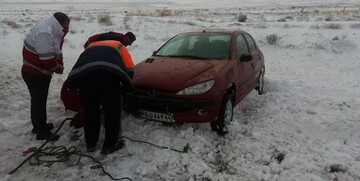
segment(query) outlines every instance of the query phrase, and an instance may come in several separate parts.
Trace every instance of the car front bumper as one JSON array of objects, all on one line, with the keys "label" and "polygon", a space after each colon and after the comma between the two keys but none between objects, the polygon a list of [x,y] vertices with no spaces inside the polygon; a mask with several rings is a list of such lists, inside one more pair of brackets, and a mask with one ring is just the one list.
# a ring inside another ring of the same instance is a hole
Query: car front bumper
[{"label": "car front bumper", "polygon": [[127,101],[131,110],[130,112],[135,115],[140,117],[139,110],[144,110],[159,113],[171,114],[175,122],[210,122],[216,120],[220,109],[220,102],[216,98],[200,99],[185,99],[175,98],[159,97],[155,97],[139,94],[131,93],[127,93]]}]

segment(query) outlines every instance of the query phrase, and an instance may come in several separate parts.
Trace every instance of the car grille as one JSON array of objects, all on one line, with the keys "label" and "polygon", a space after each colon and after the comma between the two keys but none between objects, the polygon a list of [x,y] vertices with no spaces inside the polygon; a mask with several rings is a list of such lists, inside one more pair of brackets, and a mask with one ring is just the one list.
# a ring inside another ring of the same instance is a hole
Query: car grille
[{"label": "car grille", "polygon": [[139,109],[141,109],[158,112],[170,112],[174,113],[179,112],[184,112],[191,109],[196,108],[207,107],[212,105],[216,103],[216,99],[193,100],[187,100],[174,98],[170,98],[149,96],[142,94],[138,94],[131,93],[127,95],[128,99],[128,102],[133,106]]}]

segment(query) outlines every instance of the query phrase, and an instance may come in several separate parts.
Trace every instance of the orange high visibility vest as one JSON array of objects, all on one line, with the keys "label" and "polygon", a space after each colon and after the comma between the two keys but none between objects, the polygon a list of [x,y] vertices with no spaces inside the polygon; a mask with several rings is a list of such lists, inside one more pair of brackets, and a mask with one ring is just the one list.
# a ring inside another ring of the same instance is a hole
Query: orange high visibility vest
[{"label": "orange high visibility vest", "polygon": [[125,68],[128,69],[133,69],[134,65],[133,61],[132,60],[131,56],[126,47],[118,41],[112,40],[104,40],[102,41],[96,41],[89,44],[89,45],[86,49],[90,48],[88,47],[98,46],[109,46],[116,49],[119,53]]}]

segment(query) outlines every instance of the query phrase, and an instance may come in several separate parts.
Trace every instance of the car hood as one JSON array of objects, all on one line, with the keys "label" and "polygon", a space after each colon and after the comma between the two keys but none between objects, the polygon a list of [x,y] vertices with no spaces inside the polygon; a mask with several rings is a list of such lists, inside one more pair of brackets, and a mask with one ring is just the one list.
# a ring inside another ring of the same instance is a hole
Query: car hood
[{"label": "car hood", "polygon": [[216,75],[230,60],[190,60],[181,58],[163,57],[151,57],[141,62],[134,67],[134,74],[133,83],[135,88],[142,89],[158,89],[164,91],[179,91],[189,86],[208,80],[213,79]]}]

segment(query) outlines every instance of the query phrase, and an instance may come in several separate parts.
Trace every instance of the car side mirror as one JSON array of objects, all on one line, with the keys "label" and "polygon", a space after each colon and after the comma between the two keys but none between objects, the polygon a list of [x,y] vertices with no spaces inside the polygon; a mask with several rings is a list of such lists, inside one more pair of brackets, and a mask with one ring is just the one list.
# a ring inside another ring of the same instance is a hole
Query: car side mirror
[{"label": "car side mirror", "polygon": [[253,57],[252,56],[251,54],[244,54],[238,59],[242,62],[247,62],[251,61]]},{"label": "car side mirror", "polygon": [[155,55],[157,52],[158,51],[153,51],[152,55]]}]

